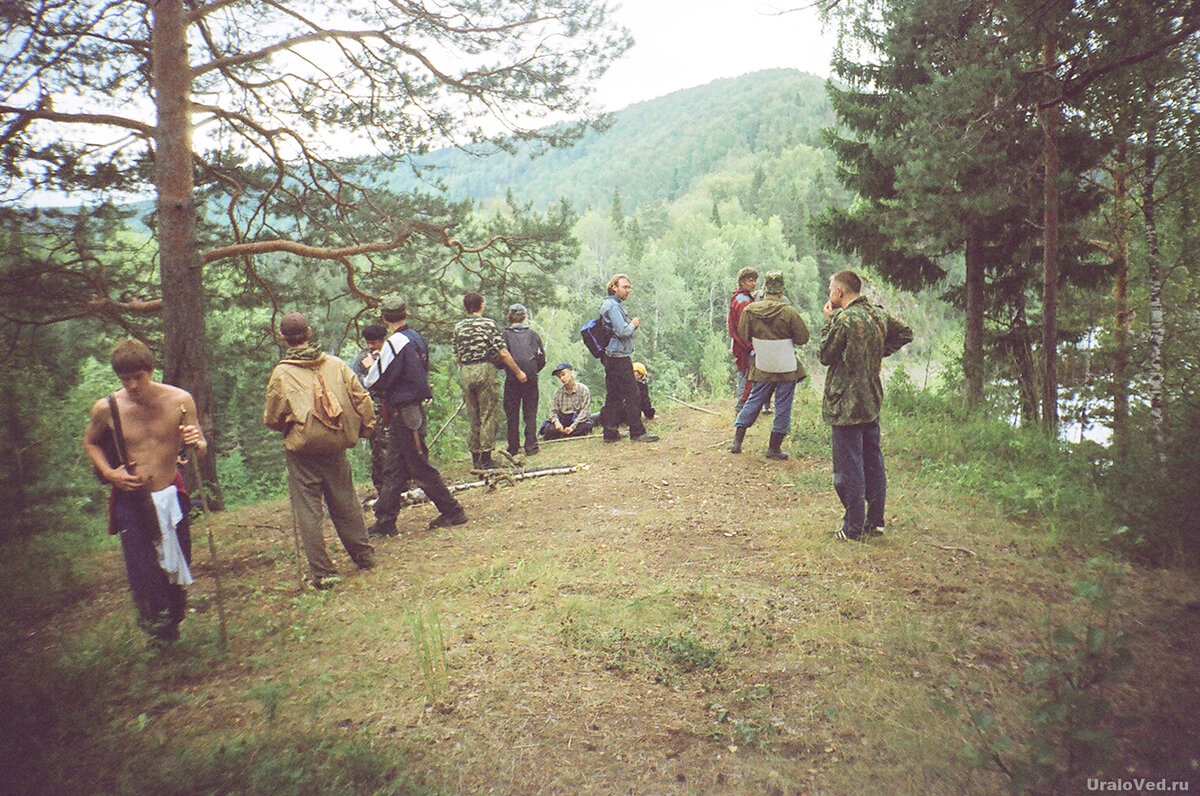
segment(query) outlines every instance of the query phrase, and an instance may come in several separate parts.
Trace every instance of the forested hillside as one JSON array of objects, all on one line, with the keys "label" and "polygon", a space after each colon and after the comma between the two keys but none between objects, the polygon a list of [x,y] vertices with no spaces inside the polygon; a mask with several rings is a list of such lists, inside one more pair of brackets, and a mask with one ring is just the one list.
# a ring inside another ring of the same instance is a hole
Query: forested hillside
[{"label": "forested hillside", "polygon": [[[493,146],[476,150],[444,149],[417,160],[434,167],[432,176],[442,181],[453,198],[483,200],[511,193],[542,208],[564,198],[578,209],[605,206],[614,191],[619,191],[630,209],[646,202],[677,199],[690,189],[699,177],[719,169],[725,160],[742,156],[780,152],[802,145],[822,149],[821,130],[834,121],[822,79],[792,70],[768,70],[676,92],[614,112],[609,129],[589,131],[576,145],[531,158],[529,145],[515,144],[517,151],[510,153]],[[421,184],[402,168],[392,173],[394,188],[409,189]]]}]

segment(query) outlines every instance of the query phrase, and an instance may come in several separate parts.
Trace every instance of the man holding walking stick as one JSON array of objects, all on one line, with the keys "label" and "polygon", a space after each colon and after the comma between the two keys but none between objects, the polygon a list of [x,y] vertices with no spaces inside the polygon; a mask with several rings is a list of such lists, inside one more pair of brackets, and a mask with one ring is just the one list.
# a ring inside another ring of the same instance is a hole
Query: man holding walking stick
[{"label": "man holding walking stick", "polygon": [[190,503],[176,464],[183,446],[193,447],[197,456],[205,455],[208,446],[199,425],[181,423],[181,416],[197,417],[193,397],[181,388],[153,381],[154,360],[149,348],[139,340],[127,339],[117,344],[111,355],[112,366],[123,388],[93,404],[82,444],[99,477],[111,485],[109,532],[120,536],[126,570],[139,622],[155,644],[177,641],[186,606],[186,587],[194,581],[189,568],[191,547],[188,513]]},{"label": "man holding walking stick", "polygon": [[328,589],[340,579],[326,549],[322,528],[324,514],[323,505],[328,507],[330,518],[343,547],[359,569],[368,570],[375,566],[374,554],[355,492],[346,451],[355,446],[360,438],[370,438],[375,422],[374,408],[366,391],[344,361],[324,352],[310,341],[312,331],[301,312],[287,312],[280,321],[280,333],[289,347],[274,369],[268,382],[263,420],[269,428],[282,432],[292,509],[309,567],[313,588]]}]

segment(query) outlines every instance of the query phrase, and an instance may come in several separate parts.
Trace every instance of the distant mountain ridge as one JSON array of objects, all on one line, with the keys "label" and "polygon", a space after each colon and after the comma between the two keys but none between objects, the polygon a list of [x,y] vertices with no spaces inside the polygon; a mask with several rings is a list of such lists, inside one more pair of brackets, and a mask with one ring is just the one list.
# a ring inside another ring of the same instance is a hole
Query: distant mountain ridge
[{"label": "distant mountain ridge", "polygon": [[[633,105],[613,113],[613,125],[605,131],[591,131],[571,149],[556,149],[532,160],[526,149],[513,154],[498,151],[482,158],[456,149],[439,150],[420,159],[421,164],[433,167],[432,176],[444,182],[450,198],[483,200],[504,195],[511,189],[515,197],[543,209],[565,197],[577,209],[607,205],[618,189],[627,212],[645,202],[676,199],[687,191],[694,180],[714,170],[727,156],[785,149],[800,144],[823,148],[819,130],[834,123],[823,79],[797,70],[775,69],[720,80]],[[393,188],[412,189],[418,184],[407,169],[396,169],[387,180]]]}]

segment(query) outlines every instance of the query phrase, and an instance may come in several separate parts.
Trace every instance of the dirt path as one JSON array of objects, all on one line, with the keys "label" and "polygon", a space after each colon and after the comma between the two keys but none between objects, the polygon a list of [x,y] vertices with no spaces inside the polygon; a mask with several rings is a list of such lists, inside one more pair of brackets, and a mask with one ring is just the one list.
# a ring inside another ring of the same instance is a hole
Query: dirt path
[{"label": "dirt path", "polygon": [[[767,429],[760,420],[740,457],[724,451],[731,432],[727,406],[713,405],[719,416],[673,406],[652,424],[662,442],[605,444],[598,439],[545,445],[529,466],[586,463],[582,471],[460,494],[471,522],[439,533],[423,530],[436,511],[428,505],[403,510],[400,536],[377,543],[378,569],[355,573],[330,532],[329,543],[347,578],[331,593],[299,589],[286,503],[265,504],[214,518],[230,602],[232,650],[208,671],[188,675],[187,697],[156,707],[132,703],[122,708],[180,743],[204,744],[232,733],[304,732],[365,743],[377,754],[395,756],[417,780],[444,793],[926,793],[998,792],[1006,785],[997,769],[965,766],[957,751],[973,737],[966,711],[986,711],[1018,744],[1028,739],[1031,690],[1022,673],[1045,650],[1045,619],[1064,624],[1082,618],[1070,585],[1089,573],[1082,557],[1044,546],[1042,533],[1007,521],[985,501],[953,499],[923,483],[901,456],[890,460],[888,532],[866,545],[831,540],[842,513],[831,487],[826,436],[808,407],[794,419],[789,462],[764,460]],[[1195,778],[1200,702],[1193,657],[1200,646],[1200,616],[1188,609],[1200,595],[1188,574],[1134,569],[1123,586],[1120,624],[1135,635],[1135,668],[1111,693],[1119,742],[1100,767],[1106,777]],[[110,588],[75,619],[83,626],[127,609],[116,550],[109,555]],[[205,553],[198,548],[195,618],[184,626],[195,640],[212,631],[215,615]],[[423,652],[421,640],[439,637],[444,654]],[[443,470],[451,482],[469,477],[459,464]]]}]

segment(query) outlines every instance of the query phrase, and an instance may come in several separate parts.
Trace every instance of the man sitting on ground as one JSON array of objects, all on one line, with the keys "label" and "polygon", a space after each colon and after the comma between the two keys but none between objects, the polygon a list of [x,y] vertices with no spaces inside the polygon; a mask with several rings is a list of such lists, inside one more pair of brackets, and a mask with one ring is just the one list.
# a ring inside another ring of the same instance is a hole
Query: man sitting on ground
[{"label": "man sitting on ground", "polygon": [[[640,362],[634,362],[632,366],[638,393],[638,405],[640,413],[645,419],[651,419],[655,417],[656,411],[651,402],[648,385],[648,373],[644,364]],[[593,426],[600,423],[600,412],[590,415]]]},{"label": "man sitting on ground", "polygon": [[591,397],[589,389],[583,384],[576,382],[574,370],[570,363],[563,362],[556,366],[552,373],[563,384],[553,394],[551,416],[541,425],[540,432],[543,437],[548,440],[589,434],[593,428],[593,422],[590,416]]},{"label": "man sitting on ground", "polygon": [[647,419],[654,418],[656,411],[652,405],[649,393],[648,380],[648,373],[645,365],[640,362],[633,362],[633,369],[638,388],[639,398],[639,404],[642,415]]}]

